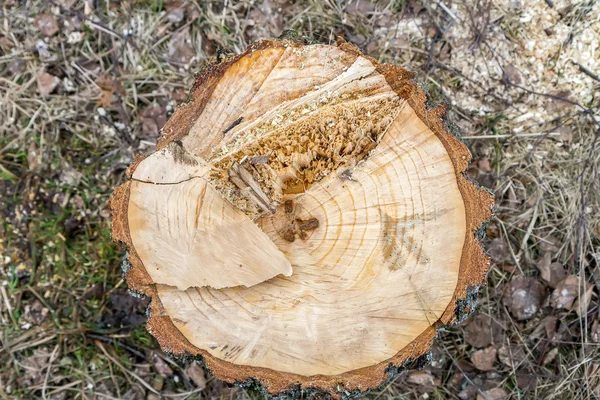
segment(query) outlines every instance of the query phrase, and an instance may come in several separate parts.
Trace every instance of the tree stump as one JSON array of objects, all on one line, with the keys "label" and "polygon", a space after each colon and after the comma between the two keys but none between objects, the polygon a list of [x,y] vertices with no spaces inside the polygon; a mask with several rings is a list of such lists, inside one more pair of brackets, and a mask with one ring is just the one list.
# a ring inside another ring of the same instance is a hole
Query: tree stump
[{"label": "tree stump", "polygon": [[476,238],[476,231],[490,215],[493,196],[470,183],[464,175],[471,153],[448,131],[443,106],[428,108],[426,95],[408,72],[394,65],[380,64],[341,39],[336,45],[308,44],[283,39],[256,42],[243,53],[207,66],[198,76],[187,103],[179,107],[164,127],[155,153],[137,158],[127,172],[129,180],[116,189],[111,200],[114,239],[129,248],[126,279],[132,290],[152,297],[147,327],[164,350],[176,355],[200,356],[215,376],[229,383],[260,383],[269,395],[310,389],[341,397],[375,388],[404,366],[415,364],[427,353],[438,327],[454,322],[471,307],[464,301],[485,277],[489,262]]}]

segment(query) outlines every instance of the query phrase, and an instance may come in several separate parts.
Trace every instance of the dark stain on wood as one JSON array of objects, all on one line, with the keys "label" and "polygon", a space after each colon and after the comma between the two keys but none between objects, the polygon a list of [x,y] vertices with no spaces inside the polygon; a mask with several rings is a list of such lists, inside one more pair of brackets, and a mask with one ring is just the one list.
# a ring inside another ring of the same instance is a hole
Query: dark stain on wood
[{"label": "dark stain on wood", "polygon": [[343,179],[356,182],[357,180],[353,178],[352,173],[353,172],[349,169],[345,169],[339,176],[342,180]]},{"label": "dark stain on wood", "polygon": [[297,220],[298,226],[301,231],[313,230],[318,228],[319,226],[319,222],[316,218],[312,218],[304,221],[300,220]]},{"label": "dark stain on wood", "polygon": [[292,214],[293,213],[294,205],[292,200],[287,200],[284,204],[285,208],[285,212],[288,214]]},{"label": "dark stain on wood", "polygon": [[249,158],[248,161],[250,164],[255,166],[258,165],[264,164],[268,162],[270,157],[269,155],[263,155],[261,156],[254,156]]},{"label": "dark stain on wood", "polygon": [[241,123],[243,119],[243,117],[240,117],[234,121],[230,126],[223,131],[223,134],[227,134],[230,131],[235,127]]},{"label": "dark stain on wood", "polygon": [[289,242],[294,242],[295,240],[295,232],[293,228],[288,228],[282,232],[282,238]]}]

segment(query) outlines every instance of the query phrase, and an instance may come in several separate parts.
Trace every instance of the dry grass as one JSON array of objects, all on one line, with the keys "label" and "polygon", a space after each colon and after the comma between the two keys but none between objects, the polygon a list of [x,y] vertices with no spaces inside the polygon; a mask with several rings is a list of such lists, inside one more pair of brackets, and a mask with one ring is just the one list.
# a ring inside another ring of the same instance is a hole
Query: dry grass
[{"label": "dry grass", "polygon": [[[469,0],[420,2],[416,0],[378,1],[240,1],[170,2],[159,0],[132,1],[4,0],[0,12],[0,188],[2,206],[0,320],[2,331],[0,357],[0,398],[154,398],[234,398],[257,397],[256,392],[227,388],[210,377],[204,391],[191,381],[182,364],[150,355],[158,347],[143,327],[145,305],[127,295],[119,270],[120,251],[110,240],[108,197],[135,153],[150,151],[165,117],[181,102],[203,62],[225,50],[238,52],[255,39],[278,36],[286,28],[326,43],[341,35],[381,61],[393,62],[416,72],[434,100],[453,103],[450,118],[462,128],[463,138],[475,156],[470,176],[496,192],[497,213],[486,229],[493,262],[488,284],[480,294],[479,311],[503,327],[491,345],[498,354],[491,371],[480,371],[471,363],[476,350],[468,338],[468,324],[443,331],[433,350],[433,364],[420,373],[404,372],[371,398],[527,398],[590,399],[600,397],[599,303],[600,271],[600,159],[599,142],[600,6],[597,1],[511,1]],[[549,287],[543,286],[543,300],[531,318],[519,322],[502,295],[517,275],[539,279],[544,256],[577,278],[576,298],[592,293],[584,310],[557,308]]]}]

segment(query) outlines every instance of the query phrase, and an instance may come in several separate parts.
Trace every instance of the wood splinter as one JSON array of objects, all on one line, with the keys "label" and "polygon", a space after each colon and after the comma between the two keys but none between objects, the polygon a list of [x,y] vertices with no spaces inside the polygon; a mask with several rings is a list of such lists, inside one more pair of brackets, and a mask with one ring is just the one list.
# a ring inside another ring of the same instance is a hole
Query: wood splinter
[{"label": "wood splinter", "polygon": [[259,382],[271,396],[306,389],[321,391],[335,398],[376,388],[398,370],[427,353],[439,327],[453,323],[467,308],[463,299],[484,280],[489,262],[474,234],[490,215],[492,196],[463,177],[471,154],[446,128],[442,108],[427,110],[427,97],[408,72],[396,66],[379,63],[341,40],[336,46],[280,40],[255,42],[245,52],[208,67],[199,77],[188,102],[179,107],[166,125],[156,152],[135,162],[129,169],[130,180],[115,190],[112,199],[114,239],[127,245],[131,267],[125,275],[130,288],[153,297],[148,327],[162,347],[174,354],[201,356],[214,376],[230,383]]}]

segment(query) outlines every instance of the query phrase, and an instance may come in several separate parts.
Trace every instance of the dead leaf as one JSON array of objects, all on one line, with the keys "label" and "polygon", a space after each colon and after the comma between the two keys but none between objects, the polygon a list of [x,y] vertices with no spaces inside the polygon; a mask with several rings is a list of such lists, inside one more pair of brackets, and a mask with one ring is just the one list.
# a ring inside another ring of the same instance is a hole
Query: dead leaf
[{"label": "dead leaf", "polygon": [[47,96],[52,93],[60,82],[59,78],[56,77],[44,71],[39,71],[36,78],[38,90],[41,96]]},{"label": "dead leaf", "polygon": [[59,30],[59,27],[56,18],[50,14],[45,13],[43,14],[39,14],[35,17],[33,25],[45,36],[48,37],[54,36]]},{"label": "dead leaf", "polygon": [[13,58],[7,65],[4,71],[7,74],[11,75],[15,75],[23,72],[25,68],[24,69],[26,62],[22,59],[17,57],[13,57]]},{"label": "dead leaf", "polygon": [[71,167],[67,165],[63,169],[59,177],[59,182],[68,186],[74,187],[78,186],[80,182],[83,177],[83,174]]},{"label": "dead leaf", "polygon": [[196,55],[196,53],[191,43],[191,39],[189,29],[185,29],[181,31],[174,33],[168,45],[168,58],[170,62],[180,65],[188,65]]},{"label": "dead leaf", "polygon": [[555,359],[558,354],[559,349],[557,348],[553,348],[545,355],[543,361],[542,360],[542,365],[545,366],[551,363]]},{"label": "dead leaf", "polygon": [[173,371],[169,366],[160,356],[157,352],[153,352],[152,355],[152,361],[155,369],[157,373],[158,373],[165,378],[169,378],[173,375]]},{"label": "dead leaf", "polygon": [[498,264],[500,263],[512,261],[512,258],[510,250],[508,246],[503,239],[499,238],[495,238],[497,239],[493,239],[488,247],[488,252],[493,261]]},{"label": "dead leaf", "polygon": [[24,311],[25,311],[23,316],[25,320],[33,324],[38,326],[47,320],[49,311],[39,300],[35,299],[35,300],[25,306]]},{"label": "dead leaf", "polygon": [[591,338],[593,342],[598,343],[600,342],[600,323],[599,319],[596,319],[593,324],[591,330]]},{"label": "dead leaf", "polygon": [[488,346],[491,344],[498,344],[502,342],[503,330],[501,325],[490,317],[482,314],[477,314],[468,324],[465,330],[465,340],[472,346],[478,348],[483,348]]},{"label": "dead leaf", "polygon": [[418,385],[425,388],[433,388],[438,386],[441,384],[440,380],[434,377],[432,373],[428,370],[422,370],[411,372],[407,379],[407,382],[413,384]]},{"label": "dead leaf", "polygon": [[183,21],[185,16],[185,7],[184,3],[180,0],[177,0],[168,2],[164,5],[165,9],[168,13],[167,18],[169,22],[177,24]]},{"label": "dead leaf", "polygon": [[537,387],[537,381],[538,377],[537,374],[528,371],[527,373],[523,373],[517,376],[517,386],[521,389],[526,392],[530,391],[534,391]]},{"label": "dead leaf", "polygon": [[519,84],[521,81],[521,76],[517,68],[510,64],[508,64],[504,66],[503,70],[505,79],[514,84]]},{"label": "dead leaf", "polygon": [[551,253],[545,253],[543,257],[539,259],[536,265],[540,273],[541,278],[545,281],[548,286],[555,289],[559,282],[563,280],[568,274],[561,263],[555,262],[551,262],[552,257]]},{"label": "dead leaf", "polygon": [[514,368],[518,367],[526,358],[526,354],[521,345],[511,344],[509,345],[504,345],[499,348],[497,354],[499,360],[505,365],[509,367]]},{"label": "dead leaf", "polygon": [[480,171],[484,173],[487,173],[492,171],[492,169],[490,165],[489,159],[485,158],[478,160],[477,165]]},{"label": "dead leaf", "polygon": [[550,301],[551,306],[557,308],[555,309],[560,309],[564,308],[570,310],[572,307],[574,302],[578,295],[579,289],[579,281],[578,277],[574,275],[570,275],[559,283],[556,287],[551,296]]},{"label": "dead leaf", "polygon": [[254,37],[266,36],[277,37],[283,33],[284,25],[283,17],[282,13],[277,10],[277,4],[273,5],[270,0],[263,0],[258,7],[253,7],[249,13],[248,25],[255,27],[253,34]]},{"label": "dead leaf", "polygon": [[166,110],[162,107],[158,105],[152,105],[147,107],[141,114],[142,124],[142,130],[145,135],[151,137],[158,137],[160,132],[160,131],[166,122],[167,117]]},{"label": "dead leaf", "polygon": [[594,287],[590,285],[586,291],[581,290],[578,298],[575,302],[573,306],[579,318],[581,318],[586,314],[592,299],[593,291]]},{"label": "dead leaf", "polygon": [[540,239],[537,243],[541,250],[545,252],[549,252],[554,253],[558,252],[559,248],[560,241],[556,237],[550,236]]},{"label": "dead leaf", "polygon": [[101,106],[106,109],[110,109],[112,104],[112,100],[115,93],[116,93],[116,89],[115,85],[114,80],[108,77],[100,77],[96,82],[100,89],[100,96],[98,101]]},{"label": "dead leaf", "polygon": [[557,328],[558,318],[554,316],[548,316],[544,321],[544,326],[547,337],[551,340],[554,340],[557,330]]},{"label": "dead leaf", "polygon": [[182,88],[178,88],[174,90],[169,92],[169,97],[174,100],[175,100],[177,104],[179,104],[187,100],[188,96],[188,94],[186,90]]},{"label": "dead leaf", "polygon": [[185,371],[187,375],[194,384],[201,390],[206,387],[206,378],[203,369],[196,363],[191,363],[186,369]]},{"label": "dead leaf", "polygon": [[482,371],[492,371],[494,368],[494,363],[496,359],[497,351],[492,345],[484,349],[474,351],[471,355],[471,361],[476,368]]},{"label": "dead leaf", "polygon": [[21,365],[24,370],[23,379],[23,383],[27,386],[37,385],[43,382],[45,374],[44,373],[47,369],[51,357],[51,353],[47,347],[39,347],[34,350],[33,354],[26,359]]},{"label": "dead leaf", "polygon": [[573,104],[569,101],[572,101],[572,93],[568,90],[560,90],[548,93],[555,97],[546,99],[546,109],[548,113],[553,114],[564,111],[567,108],[573,107]]},{"label": "dead leaf", "polygon": [[35,141],[32,141],[29,147],[27,156],[28,164],[29,169],[33,171],[37,170],[42,164],[42,156],[40,151]]},{"label": "dead leaf", "polygon": [[487,390],[486,390],[481,393],[477,395],[477,400],[503,400],[508,398],[508,395],[504,389],[500,388],[495,388]]},{"label": "dead leaf", "polygon": [[0,47],[2,50],[7,51],[13,48],[14,46],[14,42],[10,39],[8,37],[2,36],[4,37],[0,37]]},{"label": "dead leaf", "polygon": [[352,15],[365,16],[370,13],[374,12],[376,10],[376,6],[373,2],[365,0],[354,0],[349,3],[345,9],[346,12]]},{"label": "dead leaf", "polygon": [[474,378],[476,379],[472,379],[473,383],[474,384],[470,384],[467,380],[466,385],[458,394],[458,398],[462,400],[471,400],[475,399],[478,392],[478,388],[481,381],[479,378]]},{"label": "dead leaf", "polygon": [[535,278],[520,276],[508,283],[504,291],[503,299],[504,303],[508,308],[513,316],[519,320],[524,320],[532,318],[537,312],[541,306],[545,296],[544,286]]}]

